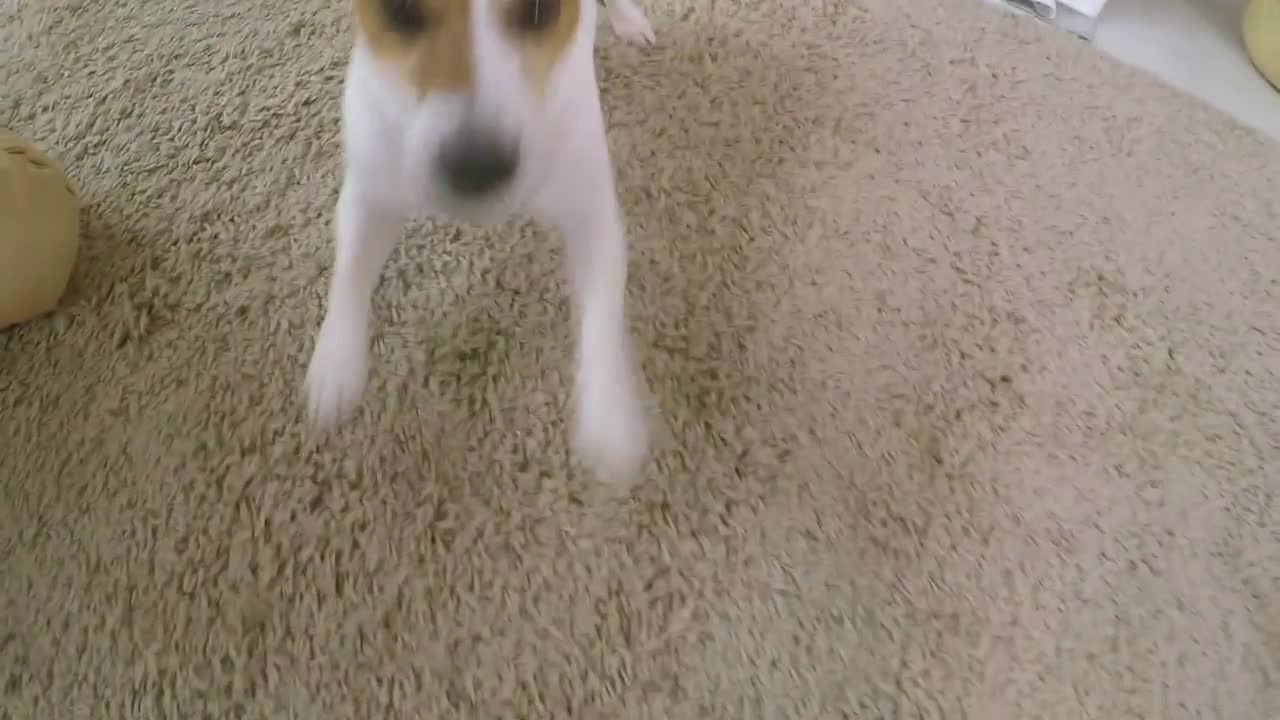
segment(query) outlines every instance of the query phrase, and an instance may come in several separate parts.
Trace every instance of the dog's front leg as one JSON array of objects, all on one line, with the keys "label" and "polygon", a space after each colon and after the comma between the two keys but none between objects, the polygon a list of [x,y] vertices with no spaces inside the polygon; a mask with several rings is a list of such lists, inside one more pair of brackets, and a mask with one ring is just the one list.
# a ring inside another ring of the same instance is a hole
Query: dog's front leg
[{"label": "dog's front leg", "polygon": [[349,169],[345,174],[334,216],[335,257],[326,310],[306,376],[306,393],[310,418],[314,424],[324,427],[340,423],[358,405],[366,383],[372,296],[384,265],[402,233],[402,220],[397,214],[377,203],[374,195],[366,191],[357,175]]},{"label": "dog's front leg", "polygon": [[559,200],[545,218],[563,234],[577,331],[576,414],[574,421],[574,445],[589,465],[607,481],[625,481],[641,469],[648,451],[648,429],[643,406],[643,382],[632,354],[626,319],[627,244],[602,128],[577,158],[571,175],[555,193]]}]

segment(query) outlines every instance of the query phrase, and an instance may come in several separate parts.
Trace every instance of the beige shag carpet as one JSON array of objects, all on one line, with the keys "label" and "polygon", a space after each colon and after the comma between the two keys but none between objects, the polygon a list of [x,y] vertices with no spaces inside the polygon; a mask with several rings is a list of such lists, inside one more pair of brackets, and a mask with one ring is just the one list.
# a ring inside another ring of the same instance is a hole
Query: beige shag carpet
[{"label": "beige shag carpet", "polygon": [[633,244],[633,320],[667,432],[647,475],[631,489],[606,491],[584,474],[565,446],[571,338],[556,239],[522,223],[495,230],[415,226],[380,287],[372,383],[356,421],[330,438],[306,431],[298,389],[322,311],[338,157],[337,99],[350,32],[343,0],[21,0],[0,10],[1,122],[37,140],[67,164],[86,195],[84,250],[64,310],[0,336],[0,717],[19,720],[231,718],[1010,718],[1275,720],[1280,700],[1280,148],[1070,37],[965,0],[646,0],[661,45],[639,51],[602,32],[602,79]]}]

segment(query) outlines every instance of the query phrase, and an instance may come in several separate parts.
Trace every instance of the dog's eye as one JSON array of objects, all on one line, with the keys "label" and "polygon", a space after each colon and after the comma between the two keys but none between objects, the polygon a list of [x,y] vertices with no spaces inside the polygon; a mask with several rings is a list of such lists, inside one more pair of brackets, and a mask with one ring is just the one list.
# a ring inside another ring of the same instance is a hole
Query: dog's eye
[{"label": "dog's eye", "polygon": [[539,32],[552,27],[559,16],[560,10],[560,0],[515,0],[514,6],[512,10],[512,23],[517,30],[525,32]]},{"label": "dog's eye", "polygon": [[396,31],[408,34],[421,32],[426,29],[429,24],[429,18],[419,0],[382,0],[384,11],[389,22]]}]

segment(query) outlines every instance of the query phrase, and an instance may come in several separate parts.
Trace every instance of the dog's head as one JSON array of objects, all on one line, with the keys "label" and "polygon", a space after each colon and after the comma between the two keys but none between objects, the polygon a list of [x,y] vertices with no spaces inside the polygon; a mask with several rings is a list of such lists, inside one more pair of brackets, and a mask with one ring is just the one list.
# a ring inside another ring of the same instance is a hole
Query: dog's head
[{"label": "dog's head", "polygon": [[437,201],[450,206],[492,205],[509,188],[528,158],[531,145],[547,135],[548,110],[574,81],[566,68],[589,63],[596,0],[353,0],[357,27],[365,46],[382,67],[390,69],[413,99],[410,122],[411,153],[421,156]]}]

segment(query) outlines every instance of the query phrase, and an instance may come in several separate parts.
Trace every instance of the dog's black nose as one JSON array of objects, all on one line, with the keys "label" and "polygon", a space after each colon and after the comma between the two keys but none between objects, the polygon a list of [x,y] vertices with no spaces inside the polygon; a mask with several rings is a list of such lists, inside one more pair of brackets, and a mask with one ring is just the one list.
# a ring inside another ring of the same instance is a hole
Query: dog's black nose
[{"label": "dog's black nose", "polygon": [[490,135],[465,133],[444,147],[439,158],[440,167],[444,178],[452,190],[460,195],[469,196],[483,195],[499,188],[514,175],[517,165],[517,152],[514,146]]}]

